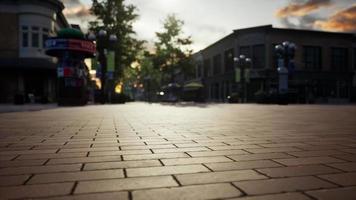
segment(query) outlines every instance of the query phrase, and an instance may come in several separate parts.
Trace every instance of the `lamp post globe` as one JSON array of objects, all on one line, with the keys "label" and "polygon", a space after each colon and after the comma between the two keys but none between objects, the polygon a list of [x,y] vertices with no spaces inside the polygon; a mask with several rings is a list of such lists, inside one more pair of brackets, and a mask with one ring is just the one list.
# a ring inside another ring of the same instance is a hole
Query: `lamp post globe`
[{"label": "lamp post globe", "polygon": [[87,38],[91,41],[95,41],[96,39],[96,35],[92,32],[89,33]]},{"label": "lamp post globe", "polygon": [[118,40],[116,35],[115,34],[111,34],[109,37],[109,41],[112,42],[117,42],[117,40]]},{"label": "lamp post globe", "polygon": [[247,77],[244,76],[246,75],[245,71],[248,70],[250,63],[252,63],[252,60],[244,55],[242,54],[237,57],[234,57],[233,59],[236,64],[236,70],[240,70],[235,73],[239,73],[240,80],[236,79],[237,82],[240,81],[240,89],[242,102],[246,102],[247,93],[246,80]]},{"label": "lamp post globe", "polygon": [[102,29],[101,29],[98,34],[100,38],[101,37],[105,37],[107,35],[107,31]]}]

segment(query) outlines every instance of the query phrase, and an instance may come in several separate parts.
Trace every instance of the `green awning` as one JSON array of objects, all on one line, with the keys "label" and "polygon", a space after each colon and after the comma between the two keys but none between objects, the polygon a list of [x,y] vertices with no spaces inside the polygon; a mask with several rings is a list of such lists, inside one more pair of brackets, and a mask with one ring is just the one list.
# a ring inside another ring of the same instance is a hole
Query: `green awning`
[{"label": "green awning", "polygon": [[200,89],[204,87],[204,85],[198,82],[192,82],[184,85],[184,90],[188,91],[189,90],[196,90]]}]

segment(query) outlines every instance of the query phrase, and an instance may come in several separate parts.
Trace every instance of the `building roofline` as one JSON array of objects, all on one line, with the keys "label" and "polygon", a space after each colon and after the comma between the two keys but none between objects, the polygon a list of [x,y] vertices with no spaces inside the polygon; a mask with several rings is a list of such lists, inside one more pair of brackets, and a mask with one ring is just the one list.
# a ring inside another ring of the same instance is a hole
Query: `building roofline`
[{"label": "building roofline", "polygon": [[346,32],[336,32],[317,30],[298,29],[288,28],[280,28],[274,27],[270,24],[268,25],[264,25],[260,26],[250,27],[238,29],[233,30],[233,33],[231,33],[222,38],[217,41],[198,51],[194,53],[194,54],[202,52],[217,44],[225,39],[240,33],[250,31],[257,31],[261,30],[266,31],[277,31],[296,32],[303,33],[322,34],[344,36],[352,37],[356,42],[356,33]]},{"label": "building roofline", "polygon": [[247,31],[265,30],[280,31],[287,31],[305,33],[310,33],[323,34],[342,35],[346,35],[355,37],[356,35],[356,33],[348,32],[336,32],[319,30],[301,29],[291,28],[287,28],[273,27],[270,23],[269,25],[265,25],[261,26],[251,27],[239,29],[235,29],[233,32],[235,33]]},{"label": "building roofline", "polygon": [[69,27],[69,24],[62,12],[65,7],[63,3],[61,1],[57,0],[0,0],[0,4],[16,5],[25,4],[33,4],[43,6],[51,7],[57,14],[59,20],[67,27]]},{"label": "building roofline", "polygon": [[193,53],[194,54],[196,54],[204,51],[217,44],[230,37],[234,36],[234,33],[231,33],[227,35],[215,42],[202,49],[198,51]]}]

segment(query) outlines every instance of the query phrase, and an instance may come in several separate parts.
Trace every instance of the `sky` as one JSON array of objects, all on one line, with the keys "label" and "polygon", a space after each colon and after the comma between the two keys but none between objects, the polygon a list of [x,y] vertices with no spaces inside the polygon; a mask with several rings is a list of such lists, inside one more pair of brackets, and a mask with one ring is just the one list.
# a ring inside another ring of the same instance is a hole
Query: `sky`
[{"label": "sky", "polygon": [[[177,17],[185,22],[183,30],[185,36],[191,36],[193,41],[192,49],[195,51],[201,50],[237,29],[265,25],[271,24],[275,27],[285,28],[308,29],[331,31],[356,32],[356,0],[125,0],[126,4],[132,4],[136,6],[139,16],[138,20],[134,23],[134,29],[137,33],[136,37],[148,41],[151,45],[155,40],[155,32],[162,31],[162,24],[167,15],[175,13]],[[87,29],[87,21],[95,19],[88,10],[91,5],[91,0],[60,0],[65,4],[66,8],[64,12],[70,23],[80,24],[84,31]]]}]

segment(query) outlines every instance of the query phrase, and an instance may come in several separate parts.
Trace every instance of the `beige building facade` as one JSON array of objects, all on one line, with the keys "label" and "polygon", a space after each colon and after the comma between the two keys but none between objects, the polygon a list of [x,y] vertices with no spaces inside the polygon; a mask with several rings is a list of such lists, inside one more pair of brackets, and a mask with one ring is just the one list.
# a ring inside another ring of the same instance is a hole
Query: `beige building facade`
[{"label": "beige building facade", "polygon": [[49,101],[55,101],[56,95],[56,60],[45,55],[44,45],[47,38],[54,36],[61,28],[70,27],[62,13],[64,6],[59,0],[2,0],[0,3],[0,68],[0,103],[9,103],[14,101],[15,97],[21,95],[27,99],[29,94],[34,96],[37,101],[45,101],[45,99]]}]

